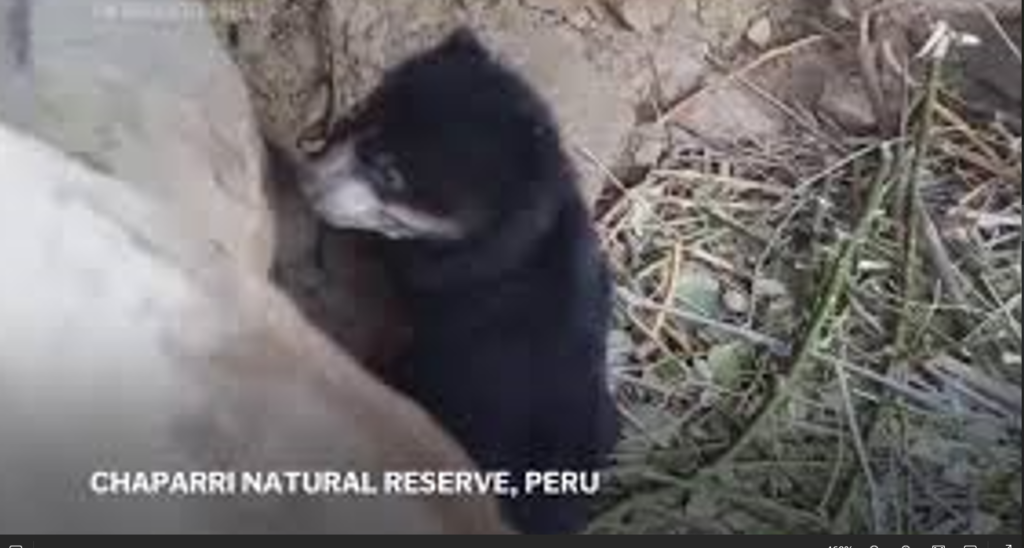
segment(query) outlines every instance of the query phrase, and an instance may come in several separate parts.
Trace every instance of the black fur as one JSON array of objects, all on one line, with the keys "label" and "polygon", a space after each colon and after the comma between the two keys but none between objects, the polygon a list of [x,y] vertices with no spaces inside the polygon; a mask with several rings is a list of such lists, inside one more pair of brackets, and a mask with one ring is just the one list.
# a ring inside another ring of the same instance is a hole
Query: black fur
[{"label": "black fur", "polygon": [[[466,238],[454,241],[381,241],[382,252],[414,321],[414,343],[387,382],[418,401],[455,435],[484,470],[508,470],[518,476],[527,471],[592,471],[602,467],[618,435],[617,420],[606,379],[605,343],[610,313],[610,288],[607,267],[549,109],[519,77],[492,58],[468,31],[459,31],[439,47],[400,65],[331,141],[355,139],[357,156],[369,179],[381,182],[378,190],[394,199],[458,220],[467,228]],[[522,497],[504,502],[508,518],[521,530],[532,533],[576,532],[586,523],[587,502],[572,498]],[[388,169],[401,173],[406,188],[390,190],[386,183]]]}]

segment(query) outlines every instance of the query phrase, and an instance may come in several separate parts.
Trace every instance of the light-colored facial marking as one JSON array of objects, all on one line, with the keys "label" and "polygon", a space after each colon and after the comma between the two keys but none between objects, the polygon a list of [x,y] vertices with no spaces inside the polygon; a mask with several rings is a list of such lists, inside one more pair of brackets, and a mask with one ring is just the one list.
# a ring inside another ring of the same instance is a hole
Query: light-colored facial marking
[{"label": "light-colored facial marking", "polygon": [[303,190],[320,217],[334,228],[374,232],[391,239],[459,239],[463,233],[461,227],[454,221],[414,209],[408,205],[387,201],[376,191],[372,182],[359,175],[358,161],[353,144],[349,142],[336,147],[312,165],[309,178],[303,184]]},{"label": "light-colored facial marking", "polygon": [[384,205],[384,215],[387,219],[396,223],[407,231],[407,235],[398,237],[413,238],[424,238],[446,240],[455,240],[464,237],[464,232],[461,226],[455,221],[431,214],[395,203]]}]

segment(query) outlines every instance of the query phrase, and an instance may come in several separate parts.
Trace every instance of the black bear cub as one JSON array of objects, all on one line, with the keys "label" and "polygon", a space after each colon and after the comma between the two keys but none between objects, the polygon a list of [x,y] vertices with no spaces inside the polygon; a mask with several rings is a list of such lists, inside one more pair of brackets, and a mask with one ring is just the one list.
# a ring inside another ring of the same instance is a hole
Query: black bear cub
[{"label": "black bear cub", "polygon": [[[321,217],[331,226],[380,234],[379,251],[412,318],[413,342],[383,380],[415,400],[447,428],[484,470],[509,471],[518,482],[529,472],[593,472],[603,468],[619,432],[606,372],[606,336],[611,312],[609,273],[555,122],[546,105],[519,76],[492,57],[469,30],[459,30],[440,45],[396,67],[349,121],[338,125],[325,151],[306,169],[304,191]],[[586,523],[588,507],[585,497],[523,494],[502,501],[507,518],[523,533],[563,533],[579,531]]]}]

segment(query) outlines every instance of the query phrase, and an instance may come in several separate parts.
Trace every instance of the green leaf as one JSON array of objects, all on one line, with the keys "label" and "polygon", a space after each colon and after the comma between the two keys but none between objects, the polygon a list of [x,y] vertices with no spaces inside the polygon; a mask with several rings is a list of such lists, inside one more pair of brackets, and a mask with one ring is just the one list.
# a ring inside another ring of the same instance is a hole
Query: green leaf
[{"label": "green leaf", "polygon": [[683,273],[679,281],[676,296],[678,304],[688,311],[702,315],[710,319],[720,319],[722,315],[722,284],[714,277],[708,273],[697,271]]},{"label": "green leaf", "polygon": [[750,370],[750,366],[754,358],[754,351],[750,346],[742,342],[733,342],[713,347],[707,356],[707,365],[712,374],[715,383],[726,388],[735,388],[739,387]]}]

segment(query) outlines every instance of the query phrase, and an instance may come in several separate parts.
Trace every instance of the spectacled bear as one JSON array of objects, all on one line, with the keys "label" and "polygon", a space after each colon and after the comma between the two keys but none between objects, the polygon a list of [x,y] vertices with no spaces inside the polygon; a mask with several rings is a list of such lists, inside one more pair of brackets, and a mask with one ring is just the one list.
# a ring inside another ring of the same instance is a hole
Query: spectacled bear
[{"label": "spectacled bear", "polygon": [[[611,313],[609,272],[552,113],[536,92],[519,75],[492,56],[471,31],[462,29],[437,46],[395,67],[351,118],[337,126],[326,149],[309,163],[302,188],[321,218],[332,227],[378,233],[381,257],[412,320],[412,343],[382,380],[414,399],[455,436],[482,469],[508,472],[521,479],[527,471],[595,471],[604,467],[618,435],[618,421],[606,374],[606,338]],[[578,532],[585,524],[589,507],[584,497],[525,494],[502,501],[509,521],[528,534]]]}]

